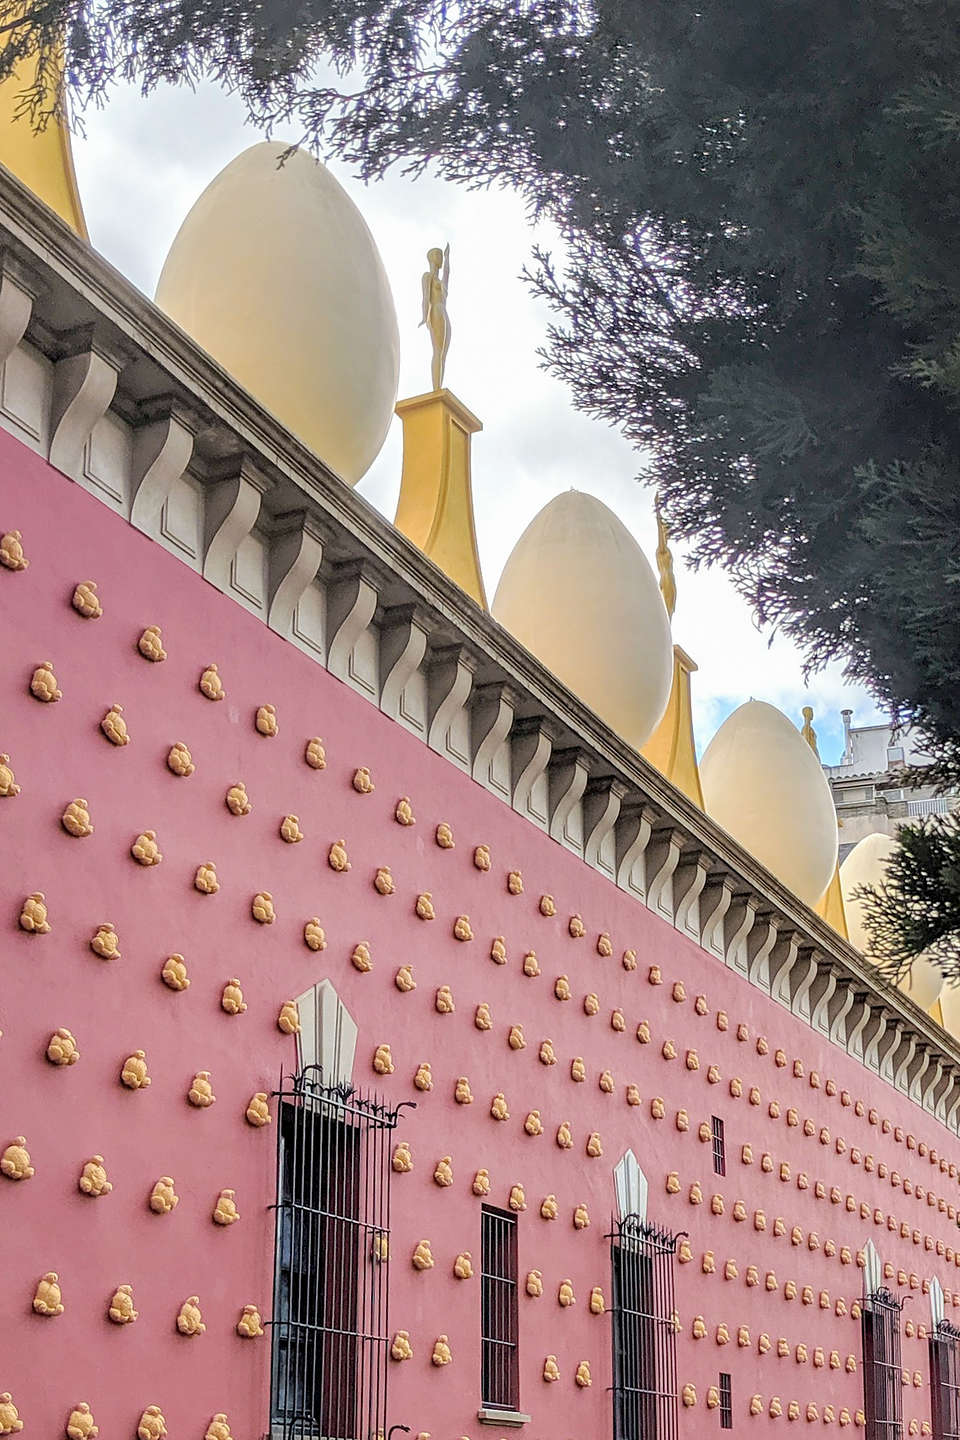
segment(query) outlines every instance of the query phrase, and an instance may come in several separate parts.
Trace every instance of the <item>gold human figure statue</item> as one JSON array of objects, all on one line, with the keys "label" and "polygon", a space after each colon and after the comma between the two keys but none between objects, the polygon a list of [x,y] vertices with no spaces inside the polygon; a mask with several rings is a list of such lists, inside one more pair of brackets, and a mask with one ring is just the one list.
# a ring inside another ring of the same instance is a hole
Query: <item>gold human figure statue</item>
[{"label": "gold human figure statue", "polygon": [[671,619],[675,611],[677,592],[673,566],[673,559],[669,544],[669,530],[662,517],[658,497],[655,497],[655,509],[658,537],[656,557],[660,578],[660,587],[668,615]]},{"label": "gold human figure statue", "polygon": [[450,343],[451,329],[447,306],[447,299],[449,279],[449,242],[442,251],[439,247],[432,247],[427,253],[428,269],[422,276],[422,297],[423,305],[421,325],[426,325],[432,341],[432,387],[435,392],[442,388],[446,359]]},{"label": "gold human figure statue", "polygon": [[813,717],[813,709],[810,705],[802,707],[803,725],[801,731],[802,737],[806,741],[813,751],[815,755],[819,758],[819,752],[816,732],[813,727],[812,723]]}]

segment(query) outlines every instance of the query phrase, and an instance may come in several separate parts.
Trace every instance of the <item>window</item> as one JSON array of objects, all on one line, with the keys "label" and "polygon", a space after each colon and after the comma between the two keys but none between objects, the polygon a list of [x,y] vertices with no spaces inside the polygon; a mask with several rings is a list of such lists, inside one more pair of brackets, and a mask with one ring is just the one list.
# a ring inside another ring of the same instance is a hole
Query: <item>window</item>
[{"label": "window", "polygon": [[714,1172],[722,1177],[726,1174],[725,1157],[724,1122],[720,1117],[711,1116],[711,1134]]},{"label": "window", "polygon": [[866,1440],[902,1440],[900,1303],[888,1290],[880,1288],[867,1296],[863,1302],[862,1323],[865,1430]]},{"label": "window", "polygon": [[886,750],[886,758],[888,767],[894,765],[902,765],[905,761],[905,751],[903,745],[889,745]]},{"label": "window", "polygon": [[960,1440],[960,1330],[941,1318],[930,1340],[931,1404],[932,1433],[935,1440]]},{"label": "window", "polygon": [[400,1112],[353,1091],[348,1084],[324,1087],[319,1067],[307,1066],[294,1077],[285,1077],[278,1093],[278,1181],[274,1305],[272,1322],[272,1433],[284,1440],[362,1440],[385,1427],[389,1332],[387,1310],[386,1259],[389,1228],[390,1133]]},{"label": "window", "polygon": [[677,1433],[676,1360],[676,1330],[673,1294],[673,1260],[677,1238],[634,1215],[625,1215],[611,1236],[613,1369],[614,1440],[675,1440]]},{"label": "window", "polygon": [[482,1364],[481,1387],[482,1405],[492,1409],[519,1410],[517,1214],[484,1206],[481,1215],[481,1314]]},{"label": "window", "polygon": [[720,1372],[719,1377],[720,1417],[720,1429],[733,1429],[732,1408],[732,1392],[731,1375],[727,1372]]}]

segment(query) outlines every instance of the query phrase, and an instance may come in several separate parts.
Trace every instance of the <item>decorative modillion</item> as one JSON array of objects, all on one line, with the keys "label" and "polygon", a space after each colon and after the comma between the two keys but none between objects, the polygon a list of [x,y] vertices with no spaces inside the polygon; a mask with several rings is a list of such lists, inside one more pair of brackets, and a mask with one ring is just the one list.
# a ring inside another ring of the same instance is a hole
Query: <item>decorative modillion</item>
[{"label": "decorative modillion", "polygon": [[120,1075],[120,1081],[127,1089],[136,1090],[148,1087],[151,1083],[144,1050],[139,1049],[126,1057],[122,1065]]},{"label": "decorative modillion", "polygon": [[[75,838],[85,838],[92,834],[94,829],[90,816],[86,800],[81,798],[72,801],[66,807],[61,816],[61,825],[68,834]],[[0,793],[3,793],[3,769],[8,756],[0,756]],[[19,786],[12,792],[19,793]]]},{"label": "decorative modillion", "polygon": [[225,795],[225,803],[231,814],[238,817],[242,817],[250,814],[253,806],[249,800],[243,781],[238,781],[228,789]]},{"label": "decorative modillion", "polygon": [[237,1222],[241,1217],[235,1201],[235,1189],[225,1188],[220,1190],[212,1214],[212,1221],[219,1226],[227,1227]]},{"label": "decorative modillion", "polygon": [[199,680],[199,688],[201,692],[209,701],[222,701],[227,695],[216,664],[211,663],[203,671]]},{"label": "decorative modillion", "polygon": [[157,866],[161,862],[163,857],[158,845],[155,831],[149,830],[139,834],[132,843],[130,852],[133,859],[142,866],[147,867]]},{"label": "decorative modillion", "polygon": [[121,954],[117,932],[112,922],[103,922],[90,939],[90,948],[96,955],[105,960],[117,960],[121,958]]},{"label": "decorative modillion", "polygon": [[149,1207],[153,1213],[162,1215],[171,1213],[179,1203],[179,1197],[176,1192],[174,1179],[170,1176],[162,1176],[154,1184],[149,1199]]},{"label": "decorative modillion", "polygon": [[81,1057],[75,1038],[67,1027],[59,1027],[50,1037],[46,1050],[46,1057],[51,1064],[58,1066],[71,1066]]},{"label": "decorative modillion", "polygon": [[256,1128],[262,1127],[271,1123],[272,1118],[269,1109],[267,1092],[256,1092],[251,1098],[245,1112],[245,1118],[248,1124]]},{"label": "decorative modillion", "polygon": [[305,762],[310,768],[319,769],[326,768],[326,756],[324,744],[320,737],[311,737],[306,743],[304,755]]},{"label": "decorative modillion", "polygon": [[360,794],[372,794],[375,789],[375,785],[371,777],[370,769],[365,766],[361,766],[356,769],[352,778],[352,785],[354,790]]},{"label": "decorative modillion", "polygon": [[47,1317],[55,1317],[60,1315],[65,1311],[57,1272],[50,1271],[43,1275],[38,1281],[33,1301],[33,1309],[35,1313]]},{"label": "decorative modillion", "polygon": [[24,899],[19,918],[19,927],[26,932],[40,935],[49,933],[51,928],[48,917],[48,912],[44,892],[33,892]]},{"label": "decorative modillion", "polygon": [[179,954],[171,954],[165,961],[161,971],[161,978],[167,987],[178,992],[189,988],[190,982],[187,972],[187,968],[183,956]]},{"label": "decorative modillion", "polygon": [[238,978],[234,977],[229,979],[224,986],[221,995],[221,1007],[224,1012],[233,1016],[243,1014],[247,1009],[247,1005],[243,997],[243,992]]},{"label": "decorative modillion", "polygon": [[259,1309],[256,1304],[250,1303],[244,1305],[236,1326],[236,1334],[242,1338],[257,1338],[265,1333]]},{"label": "decorative modillion", "polygon": [[195,772],[196,767],[194,763],[188,746],[183,741],[177,741],[171,746],[166,758],[166,764],[171,773],[180,778],[187,778]]},{"label": "decorative modillion", "polygon": [[413,826],[416,822],[409,797],[404,796],[399,799],[395,808],[394,817],[397,823],[403,826]]},{"label": "decorative modillion", "polygon": [[187,1101],[196,1108],[207,1108],[214,1104],[216,1099],[211,1082],[211,1071],[198,1071],[194,1076],[187,1094]]},{"label": "decorative modillion", "polygon": [[43,703],[54,703],[62,699],[62,690],[59,688],[52,661],[44,661],[34,669],[29,686],[30,692],[37,700]]},{"label": "decorative modillion", "polygon": [[97,584],[93,581],[84,581],[77,584],[72,595],[71,604],[75,611],[84,618],[93,619],[100,618],[103,612],[101,603],[97,595]]},{"label": "decorative modillion", "polygon": [[162,632],[160,626],[152,625],[144,629],[137,642],[137,649],[144,658],[154,663],[159,663],[166,660],[167,653],[162,644]]},{"label": "decorative modillion", "polygon": [[14,572],[24,571],[31,564],[24,554],[22,544],[22,534],[18,529],[4,534],[0,537],[0,565]]},{"label": "decorative modillion", "polygon": [[107,1176],[103,1155],[94,1155],[84,1163],[78,1182],[78,1187],[81,1193],[91,1198],[96,1198],[109,1194],[113,1187]]}]

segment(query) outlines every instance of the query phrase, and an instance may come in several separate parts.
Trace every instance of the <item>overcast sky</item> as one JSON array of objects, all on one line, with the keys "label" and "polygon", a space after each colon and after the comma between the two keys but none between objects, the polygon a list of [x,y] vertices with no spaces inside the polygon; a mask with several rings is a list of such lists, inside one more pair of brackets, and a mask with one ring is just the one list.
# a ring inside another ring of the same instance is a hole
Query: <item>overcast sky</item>
[{"label": "overcast sky", "polygon": [[[420,280],[427,248],[450,241],[451,252],[450,310],[453,336],[445,381],[485,424],[473,442],[473,474],[479,548],[490,598],[510,550],[534,514],[557,493],[572,486],[595,495],[617,512],[653,561],[656,539],[650,491],[637,481],[643,459],[614,431],[573,411],[566,388],[539,369],[536,354],[550,316],[546,306],[533,300],[519,276],[535,238],[518,199],[510,193],[484,190],[472,192],[427,177],[412,183],[398,174],[364,187],[341,165],[333,169],[363,213],[378,243],[393,289],[401,334],[401,397],[429,389],[430,345],[420,324]],[[80,189],[93,245],[151,297],[165,256],[181,221],[200,192],[232,157],[262,137],[245,125],[241,105],[214,88],[165,90],[147,99],[121,89],[102,111],[88,111],[74,146]],[[842,746],[839,710],[850,705],[859,724],[881,718],[865,692],[845,685],[838,667],[829,667],[803,688],[800,656],[792,646],[758,631],[749,611],[720,571],[693,574],[677,554],[678,599],[673,636],[700,665],[693,682],[698,748],[702,750],[726,714],[752,696],[778,705],[798,724],[802,705],[813,704],[822,757],[836,764]],[[396,418],[383,451],[358,490],[392,520],[400,482],[401,430]],[[554,238],[541,230],[536,238],[550,245]]]}]

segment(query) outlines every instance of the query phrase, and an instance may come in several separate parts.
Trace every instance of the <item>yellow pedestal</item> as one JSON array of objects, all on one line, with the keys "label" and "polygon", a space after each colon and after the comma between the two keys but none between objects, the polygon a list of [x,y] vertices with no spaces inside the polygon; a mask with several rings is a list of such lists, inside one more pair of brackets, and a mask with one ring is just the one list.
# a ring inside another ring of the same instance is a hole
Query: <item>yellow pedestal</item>
[{"label": "yellow pedestal", "polygon": [[704,805],[694,741],[690,676],[698,667],[680,646],[673,645],[674,658],[672,686],[667,708],[656,730],[641,750],[642,755],[703,810]]},{"label": "yellow pedestal", "polygon": [[471,436],[482,429],[482,423],[447,388],[398,402],[396,412],[403,424],[403,461],[401,490],[394,524],[484,609],[488,608],[479,561],[473,511],[471,469]]},{"label": "yellow pedestal", "polygon": [[845,939],[849,939],[845,915],[839,871],[839,866],[836,866],[832,879],[824,895],[814,908],[816,913],[828,923]]},{"label": "yellow pedestal", "polygon": [[30,74],[14,74],[0,85],[0,162],[52,209],[83,239],[88,239],[74,168],[69,129],[64,119],[51,119],[44,130],[35,133],[27,113],[15,119],[20,97],[35,78],[35,65],[32,61]]}]

